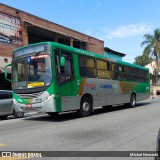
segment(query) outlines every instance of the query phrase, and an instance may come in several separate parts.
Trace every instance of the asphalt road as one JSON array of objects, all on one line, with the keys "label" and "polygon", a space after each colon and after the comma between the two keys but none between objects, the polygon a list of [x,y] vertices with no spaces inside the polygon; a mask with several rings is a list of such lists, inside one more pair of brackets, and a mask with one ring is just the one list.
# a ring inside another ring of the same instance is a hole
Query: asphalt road
[{"label": "asphalt road", "polygon": [[[130,108],[119,106],[114,107],[110,109],[104,109],[100,108],[96,110],[92,116],[84,118],[80,118],[76,113],[62,114],[55,118],[49,116],[45,114],[37,115],[21,119],[16,119],[0,120],[0,151],[68,151],[155,151],[156,145],[156,139],[158,131],[160,127],[160,96],[153,99],[151,98],[145,101],[139,102],[135,108]],[[132,159],[141,160],[153,160],[153,157],[100,157],[102,158],[94,157],[83,158],[78,157],[66,158],[55,158],[41,158],[44,159],[84,159],[100,159],[117,160],[122,159],[128,160]],[[9,158],[12,159],[24,159],[22,158]]]}]

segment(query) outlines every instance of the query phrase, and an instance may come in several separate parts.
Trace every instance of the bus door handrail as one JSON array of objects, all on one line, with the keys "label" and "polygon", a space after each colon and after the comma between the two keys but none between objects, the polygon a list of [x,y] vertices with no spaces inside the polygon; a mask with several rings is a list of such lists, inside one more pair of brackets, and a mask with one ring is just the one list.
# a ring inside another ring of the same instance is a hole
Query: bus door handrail
[{"label": "bus door handrail", "polygon": [[8,73],[7,68],[10,66],[12,66],[12,64],[8,64],[7,66],[6,64],[4,71],[5,79],[11,82],[12,82],[12,80],[7,78]]}]

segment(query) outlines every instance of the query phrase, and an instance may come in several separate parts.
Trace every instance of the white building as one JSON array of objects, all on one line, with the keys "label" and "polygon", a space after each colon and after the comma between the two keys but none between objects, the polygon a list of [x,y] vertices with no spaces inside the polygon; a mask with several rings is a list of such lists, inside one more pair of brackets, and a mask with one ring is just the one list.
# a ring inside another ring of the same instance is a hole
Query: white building
[{"label": "white building", "polygon": [[158,74],[157,71],[157,64],[155,60],[153,61],[144,67],[149,68],[149,72],[151,76],[150,75],[151,83],[149,84],[154,85],[160,85],[160,71]]}]

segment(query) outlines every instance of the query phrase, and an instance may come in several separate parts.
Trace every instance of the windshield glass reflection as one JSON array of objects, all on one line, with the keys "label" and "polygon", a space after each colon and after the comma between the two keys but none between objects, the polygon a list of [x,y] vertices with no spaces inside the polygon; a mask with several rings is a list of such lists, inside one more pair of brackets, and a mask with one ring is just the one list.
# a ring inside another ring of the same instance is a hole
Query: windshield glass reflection
[{"label": "windshield glass reflection", "polygon": [[26,57],[18,60],[13,61],[13,89],[30,88],[37,87],[41,87],[50,85],[52,81],[51,61],[51,59],[50,55],[46,54],[41,54],[39,55]]}]

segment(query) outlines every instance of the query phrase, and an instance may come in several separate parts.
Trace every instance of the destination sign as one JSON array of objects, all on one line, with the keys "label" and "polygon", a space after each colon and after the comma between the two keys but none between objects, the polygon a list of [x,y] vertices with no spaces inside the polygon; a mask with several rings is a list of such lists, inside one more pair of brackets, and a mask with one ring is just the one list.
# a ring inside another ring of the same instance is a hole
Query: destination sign
[{"label": "destination sign", "polygon": [[35,45],[22,48],[17,50],[13,52],[14,56],[14,58],[24,55],[32,53],[35,53],[47,51],[47,44],[42,44],[44,45],[40,44],[39,45]]}]

